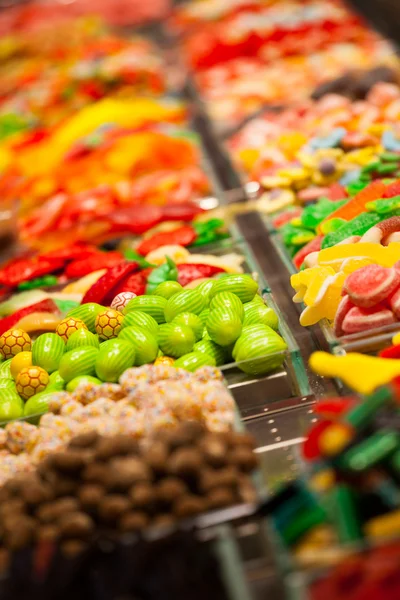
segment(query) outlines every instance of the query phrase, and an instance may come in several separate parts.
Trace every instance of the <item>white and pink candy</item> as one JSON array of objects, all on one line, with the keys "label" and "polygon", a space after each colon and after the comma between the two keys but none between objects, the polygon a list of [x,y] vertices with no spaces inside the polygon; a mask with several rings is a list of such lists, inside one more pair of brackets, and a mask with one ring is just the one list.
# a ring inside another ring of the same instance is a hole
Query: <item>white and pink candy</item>
[{"label": "white and pink candy", "polygon": [[123,310],[128,302],[135,297],[136,297],[136,294],[132,292],[126,291],[128,292],[122,292],[115,296],[111,304],[111,308],[120,312],[123,312]]}]

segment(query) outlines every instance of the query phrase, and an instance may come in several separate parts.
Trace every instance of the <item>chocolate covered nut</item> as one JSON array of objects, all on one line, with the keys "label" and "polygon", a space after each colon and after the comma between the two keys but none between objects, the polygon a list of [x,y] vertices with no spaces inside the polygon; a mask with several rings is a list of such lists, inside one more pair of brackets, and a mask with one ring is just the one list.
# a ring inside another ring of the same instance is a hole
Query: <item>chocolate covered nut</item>
[{"label": "chocolate covered nut", "polygon": [[212,434],[208,434],[203,436],[199,442],[199,447],[201,450],[206,463],[213,467],[220,467],[226,465],[227,457],[227,446],[220,437],[220,436]]},{"label": "chocolate covered nut", "polygon": [[37,537],[38,541],[52,541],[56,540],[59,536],[60,535],[60,531],[58,527],[54,525],[45,525],[41,527],[40,527],[37,532]]},{"label": "chocolate covered nut", "polygon": [[203,465],[201,452],[195,448],[179,448],[171,454],[168,464],[168,468],[169,472],[175,475],[186,476],[191,476],[197,474]]},{"label": "chocolate covered nut", "polygon": [[167,462],[169,454],[168,447],[166,443],[162,441],[157,440],[152,443],[150,447],[146,449],[143,453],[143,457],[146,461],[149,467],[153,469],[155,473],[160,474],[165,472],[167,468]]},{"label": "chocolate covered nut", "polygon": [[230,447],[243,446],[247,446],[251,448],[255,448],[255,442],[254,438],[251,434],[247,433],[243,433],[234,431],[225,432],[220,434],[220,435]]},{"label": "chocolate covered nut", "polygon": [[200,486],[201,490],[206,493],[213,489],[217,487],[224,486],[232,487],[236,486],[238,479],[238,473],[236,467],[230,466],[218,470],[212,469],[208,469],[203,471],[201,475]]},{"label": "chocolate covered nut", "polygon": [[21,491],[21,495],[23,499],[29,506],[33,506],[41,504],[51,499],[52,495],[51,489],[46,485],[42,483],[38,480],[34,480],[29,482],[23,487]]},{"label": "chocolate covered nut", "polygon": [[176,499],[173,505],[173,512],[177,517],[182,518],[193,516],[205,511],[207,506],[205,499],[189,494]]},{"label": "chocolate covered nut", "polygon": [[52,488],[55,496],[58,497],[67,496],[71,495],[71,496],[75,495],[78,487],[78,483],[77,479],[63,475],[57,475],[57,476],[52,484]]},{"label": "chocolate covered nut", "polygon": [[151,508],[154,503],[156,497],[156,493],[152,485],[146,482],[142,482],[133,485],[129,491],[129,496],[132,502],[132,505],[136,508],[140,508],[147,509]]},{"label": "chocolate covered nut", "polygon": [[79,505],[77,499],[70,497],[72,498],[63,498],[58,500],[54,502],[50,502],[43,504],[37,508],[35,515],[42,523],[51,523],[56,521],[61,518],[66,514],[73,512],[78,511]]},{"label": "chocolate covered nut", "polygon": [[80,503],[83,508],[87,510],[91,510],[97,507],[105,495],[105,488],[98,484],[87,484],[82,486],[81,486],[78,492],[78,496]]},{"label": "chocolate covered nut", "polygon": [[4,505],[0,506],[0,518],[2,521],[9,516],[13,514],[22,514],[25,510],[25,502],[20,498],[12,498]]},{"label": "chocolate covered nut", "polygon": [[12,550],[17,550],[29,546],[34,541],[37,524],[36,520],[24,515],[21,516],[6,528],[4,536],[5,545]]},{"label": "chocolate covered nut", "polygon": [[170,446],[172,450],[185,446],[191,445],[204,434],[205,430],[204,426],[200,423],[195,421],[189,421],[182,424],[176,429],[171,431],[168,440]]},{"label": "chocolate covered nut", "polygon": [[83,480],[91,483],[95,483],[104,484],[105,481],[108,475],[108,470],[107,466],[103,463],[92,463],[87,465],[83,471],[81,476]]},{"label": "chocolate covered nut", "polygon": [[184,482],[177,478],[173,477],[169,477],[160,481],[156,488],[156,496],[158,501],[162,504],[170,505],[179,497],[186,493],[187,493],[187,487]]},{"label": "chocolate covered nut", "polygon": [[131,507],[131,502],[127,497],[120,495],[115,494],[111,494],[107,496],[100,502],[98,510],[99,517],[106,523],[112,523],[118,520],[124,513],[129,511]]},{"label": "chocolate covered nut", "polygon": [[93,530],[94,528],[94,522],[88,515],[82,512],[75,512],[66,514],[60,519],[59,526],[60,535],[64,538],[87,539]]},{"label": "chocolate covered nut", "polygon": [[99,438],[99,434],[95,431],[92,431],[87,433],[78,435],[76,436],[70,441],[69,446],[71,448],[89,448],[95,445]]},{"label": "chocolate covered nut", "polygon": [[206,498],[207,505],[210,510],[222,508],[235,504],[236,498],[235,494],[233,493],[232,489],[225,487],[216,487],[210,491]]},{"label": "chocolate covered nut", "polygon": [[128,435],[119,435],[111,438],[101,438],[96,447],[96,458],[105,461],[115,456],[133,454],[138,452],[138,446],[136,441]]},{"label": "chocolate covered nut", "polygon": [[52,462],[54,468],[63,473],[66,473],[72,475],[76,474],[87,464],[88,460],[87,456],[84,452],[77,450],[68,450],[64,452],[54,453]]},{"label": "chocolate covered nut", "polygon": [[124,514],[120,519],[118,525],[119,530],[123,532],[131,532],[140,530],[147,526],[149,522],[149,517],[144,512],[134,511]]},{"label": "chocolate covered nut", "polygon": [[84,552],[88,547],[87,543],[83,542],[84,541],[71,539],[63,542],[60,547],[63,554],[68,558],[74,558],[78,556]]},{"label": "chocolate covered nut", "polygon": [[156,516],[155,517],[152,522],[152,526],[157,527],[165,527],[173,525],[176,521],[176,518],[171,514],[167,513],[163,513]]},{"label": "chocolate covered nut", "polygon": [[255,454],[252,450],[248,448],[243,446],[239,446],[231,450],[229,454],[229,462],[237,467],[241,470],[245,472],[250,472],[256,467],[258,462]]},{"label": "chocolate covered nut", "polygon": [[139,458],[133,457],[120,457],[112,459],[110,463],[105,483],[107,488],[111,490],[122,491],[128,490],[135,482],[143,481],[147,481],[151,479],[151,472],[149,468],[142,459]]}]

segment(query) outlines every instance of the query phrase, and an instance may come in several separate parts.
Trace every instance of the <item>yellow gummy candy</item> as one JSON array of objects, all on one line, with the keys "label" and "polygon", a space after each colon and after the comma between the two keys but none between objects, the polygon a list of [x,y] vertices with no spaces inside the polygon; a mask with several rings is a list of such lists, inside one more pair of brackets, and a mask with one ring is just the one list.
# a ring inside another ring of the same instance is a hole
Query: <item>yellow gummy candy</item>
[{"label": "yellow gummy candy", "polygon": [[400,333],[396,333],[392,339],[392,344],[395,345],[399,345],[400,343]]},{"label": "yellow gummy candy", "polygon": [[[318,294],[314,298],[314,304],[307,306],[300,316],[300,324],[303,326],[310,326],[325,318],[331,321],[334,319],[340,302],[342,298],[342,290],[347,274],[342,272],[328,276],[320,288]],[[309,292],[311,288],[307,291]]]},{"label": "yellow gummy candy", "polygon": [[322,266],[330,266],[337,271],[340,269],[344,260],[349,258],[366,259],[370,259],[376,264],[386,267],[392,267],[400,258],[400,242],[392,242],[386,247],[375,243],[365,242],[367,243],[341,244],[321,250],[318,255],[318,264]]},{"label": "yellow gummy candy", "polygon": [[315,352],[310,358],[309,364],[312,370],[320,375],[328,377],[339,377],[349,387],[355,391],[362,394],[369,394],[374,392],[377,387],[387,384],[395,377],[400,375],[400,360],[394,359],[386,359],[365,355],[358,353],[349,353],[344,356],[334,356],[324,352]]},{"label": "yellow gummy candy", "polygon": [[296,294],[293,298],[293,302],[303,302],[308,305],[312,305],[316,296],[317,296],[320,289],[326,278],[336,273],[331,267],[321,267],[317,266],[304,270],[292,275],[290,281],[292,286],[296,292]]}]

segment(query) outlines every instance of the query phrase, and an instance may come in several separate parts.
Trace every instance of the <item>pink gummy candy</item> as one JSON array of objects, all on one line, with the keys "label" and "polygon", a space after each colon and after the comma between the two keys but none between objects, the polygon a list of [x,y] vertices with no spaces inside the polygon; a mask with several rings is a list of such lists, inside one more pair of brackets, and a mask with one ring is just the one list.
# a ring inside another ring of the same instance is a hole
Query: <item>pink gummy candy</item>
[{"label": "pink gummy candy", "polygon": [[345,318],[350,309],[354,307],[354,305],[347,294],[345,294],[339,304],[335,317],[334,324],[333,329],[334,327],[334,334],[338,337],[342,336],[344,333],[342,325]]},{"label": "pink gummy candy", "polygon": [[351,334],[363,332],[369,330],[383,327],[396,322],[396,319],[392,311],[379,304],[371,308],[362,308],[355,306],[349,310],[344,319],[342,325],[342,329],[345,334]]},{"label": "pink gummy candy", "polygon": [[399,289],[390,297],[389,301],[389,305],[391,309],[398,318],[400,318],[400,289]]},{"label": "pink gummy candy", "polygon": [[360,242],[364,243],[369,242],[376,243],[380,243],[384,239],[396,232],[400,231],[400,216],[393,216],[375,225],[366,232],[361,238]]},{"label": "pink gummy candy", "polygon": [[348,293],[353,303],[357,306],[365,308],[371,307],[381,302],[396,290],[400,283],[400,272],[393,268],[385,268],[379,265],[371,264],[373,265],[367,265],[355,271],[348,276],[344,285],[344,291]]}]

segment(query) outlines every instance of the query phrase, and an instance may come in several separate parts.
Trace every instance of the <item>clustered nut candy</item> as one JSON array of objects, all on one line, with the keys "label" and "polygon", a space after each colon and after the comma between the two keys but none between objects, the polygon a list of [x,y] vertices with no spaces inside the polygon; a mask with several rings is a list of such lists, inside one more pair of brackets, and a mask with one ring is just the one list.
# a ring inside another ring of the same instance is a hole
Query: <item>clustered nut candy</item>
[{"label": "clustered nut candy", "polygon": [[120,434],[113,437],[104,437],[93,431],[76,436],[69,443],[65,450],[52,453],[41,461],[34,472],[19,475],[7,481],[0,490],[0,554],[12,552],[45,540],[59,540],[64,553],[70,555],[83,551],[95,534],[115,535],[119,533],[134,532],[150,525],[169,525],[181,518],[191,517],[208,510],[223,508],[238,503],[255,501],[255,492],[249,475],[257,465],[252,436],[244,433],[230,432],[211,432],[198,422],[188,420],[175,429],[159,431],[157,440],[140,444],[132,437]]}]

